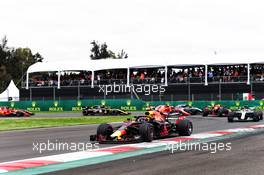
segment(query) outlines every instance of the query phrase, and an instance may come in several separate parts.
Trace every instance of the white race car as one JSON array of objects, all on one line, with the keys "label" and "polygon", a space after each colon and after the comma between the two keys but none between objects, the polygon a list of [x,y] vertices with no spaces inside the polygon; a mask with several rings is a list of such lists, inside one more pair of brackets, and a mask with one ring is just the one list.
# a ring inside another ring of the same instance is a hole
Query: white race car
[{"label": "white race car", "polygon": [[234,110],[228,114],[227,118],[228,120],[228,122],[240,121],[244,121],[251,120],[257,122],[261,120],[263,120],[263,112],[259,110],[257,110],[254,108],[245,107],[238,109]]}]

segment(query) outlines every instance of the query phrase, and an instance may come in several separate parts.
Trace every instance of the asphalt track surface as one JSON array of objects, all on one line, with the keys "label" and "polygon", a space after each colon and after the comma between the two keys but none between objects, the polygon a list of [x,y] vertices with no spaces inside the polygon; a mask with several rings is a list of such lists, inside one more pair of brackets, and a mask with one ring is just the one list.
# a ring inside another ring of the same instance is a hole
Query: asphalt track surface
[{"label": "asphalt track surface", "polygon": [[248,137],[232,140],[226,140],[232,143],[232,150],[219,152],[213,154],[207,151],[199,151],[177,152],[172,154],[168,151],[167,151],[135,157],[99,164],[91,166],[87,166],[66,170],[50,173],[52,175],[68,175],[72,174],[85,175],[102,175],[106,174],[111,175],[160,175],[160,174],[167,175],[188,175],[192,174],[199,175],[250,175],[262,175],[264,172],[263,160],[264,162],[264,133],[259,135],[255,135]]},{"label": "asphalt track surface", "polygon": [[[53,142],[74,143],[89,143],[89,137],[91,134],[95,134],[98,125],[82,125],[80,126],[58,127],[54,128],[32,129],[28,130],[16,131],[12,131],[0,132],[0,162],[10,161],[35,157],[51,155],[68,152],[70,151],[49,151],[43,152],[40,154],[37,150],[33,151],[33,143],[47,143],[47,141]],[[243,122],[227,123],[227,118],[206,117],[206,118],[199,116],[194,116],[189,118],[193,121],[194,129],[194,133],[199,133],[203,132],[235,128],[257,124],[254,122]],[[99,147],[108,147],[114,145],[108,144],[104,144]],[[264,123],[263,121],[257,123],[259,124]]]},{"label": "asphalt track surface", "polygon": [[[233,165],[238,167],[247,163],[253,167],[258,166],[258,161],[256,160],[264,159],[263,141],[264,135],[254,137],[248,138],[253,139],[250,145],[246,145],[247,139],[235,140],[233,145],[234,147],[232,152],[228,153],[210,154],[212,153],[192,152],[176,154],[180,156],[180,157],[170,155],[165,152],[132,158],[125,159],[121,161],[115,161],[98,165],[76,168],[72,170],[67,170],[54,173],[63,174],[90,174],[159,174],[163,172],[166,174],[174,174],[180,170],[182,175],[186,172],[196,172],[195,169],[198,171],[200,167],[208,167],[208,174],[216,174],[219,172],[215,168],[218,164],[213,161],[220,161],[219,163],[220,167],[226,165],[225,161],[230,159],[226,157],[233,155],[233,157],[229,162]],[[35,129],[20,131],[14,131],[0,132],[0,162],[4,162],[30,158],[64,153],[69,151],[47,151],[40,154],[37,150],[33,151],[33,143],[47,143],[48,139],[51,142],[80,143],[89,143],[89,134],[94,134],[96,131],[97,125],[84,125],[80,126],[76,126],[52,128]],[[189,118],[193,121],[194,127],[194,133],[199,133],[203,132],[227,129],[233,128],[244,127],[256,124],[264,124],[263,121],[257,123],[253,122],[242,122],[228,123],[226,118],[193,116]],[[240,155],[246,149],[241,144],[245,144],[249,149],[249,152],[255,155],[253,160],[250,154]],[[108,144],[106,145],[100,145],[100,147],[108,147],[114,145]],[[207,172],[206,168],[202,169],[199,174],[203,174],[202,171]],[[168,164],[168,162],[176,162],[178,163]],[[234,162],[237,158],[240,163]],[[238,168],[239,172],[243,168]],[[232,170],[236,173],[236,168]],[[104,170],[100,168],[105,167]],[[214,169],[217,172],[213,172]],[[230,169],[232,169],[230,164]]]}]

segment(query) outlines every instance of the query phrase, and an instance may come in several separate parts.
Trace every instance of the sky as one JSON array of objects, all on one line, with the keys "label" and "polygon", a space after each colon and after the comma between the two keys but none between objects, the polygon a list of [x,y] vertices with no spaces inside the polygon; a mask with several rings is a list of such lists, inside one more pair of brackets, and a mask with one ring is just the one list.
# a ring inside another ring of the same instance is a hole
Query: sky
[{"label": "sky", "polygon": [[258,53],[262,54],[264,50],[264,2],[260,0],[0,0],[0,37],[7,35],[9,46],[20,47],[28,47],[44,56],[45,60],[51,61],[56,60],[67,60],[88,59],[90,55],[91,41],[95,40],[101,43],[106,42],[110,50],[117,52],[123,49],[128,53],[129,58],[151,59],[155,58],[170,57],[179,54],[191,54],[238,53],[248,52],[249,53]]}]

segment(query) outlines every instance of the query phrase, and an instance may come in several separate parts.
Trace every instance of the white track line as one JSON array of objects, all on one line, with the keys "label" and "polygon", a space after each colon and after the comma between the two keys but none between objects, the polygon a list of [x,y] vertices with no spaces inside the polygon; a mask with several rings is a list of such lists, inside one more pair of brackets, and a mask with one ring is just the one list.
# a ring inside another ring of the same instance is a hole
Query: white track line
[{"label": "white track line", "polygon": [[51,161],[62,162],[66,162],[78,160],[90,158],[95,157],[105,156],[107,155],[114,154],[110,152],[93,152],[83,151],[81,152],[77,152],[62,154],[54,155],[50,156],[40,157],[29,159],[32,160],[44,160]]},{"label": "white track line", "polygon": [[0,173],[5,173],[9,171],[2,169],[1,170],[0,168]]}]

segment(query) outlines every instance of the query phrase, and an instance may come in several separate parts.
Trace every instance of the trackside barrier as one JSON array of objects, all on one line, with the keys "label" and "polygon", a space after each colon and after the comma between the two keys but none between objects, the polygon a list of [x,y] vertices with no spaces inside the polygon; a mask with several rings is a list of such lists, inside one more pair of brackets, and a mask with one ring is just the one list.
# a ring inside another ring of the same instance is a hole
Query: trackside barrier
[{"label": "trackside barrier", "polygon": [[202,108],[206,106],[216,104],[220,104],[227,107],[232,107],[247,106],[251,107],[255,106],[263,110],[264,108],[264,101],[260,100],[248,101],[191,101],[159,101],[151,102],[139,100],[125,99],[105,100],[101,100],[61,100],[55,101],[51,100],[41,101],[29,101],[7,102],[0,102],[0,106],[8,106],[14,108],[24,109],[35,112],[48,111],[52,112],[73,111],[81,111],[83,106],[104,105],[109,106],[113,108],[117,108],[128,111],[139,111],[143,110],[148,106],[155,106],[165,104],[175,106],[179,104],[186,104],[186,103],[199,108]]}]

